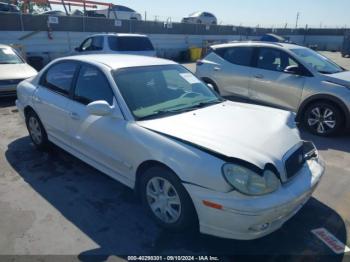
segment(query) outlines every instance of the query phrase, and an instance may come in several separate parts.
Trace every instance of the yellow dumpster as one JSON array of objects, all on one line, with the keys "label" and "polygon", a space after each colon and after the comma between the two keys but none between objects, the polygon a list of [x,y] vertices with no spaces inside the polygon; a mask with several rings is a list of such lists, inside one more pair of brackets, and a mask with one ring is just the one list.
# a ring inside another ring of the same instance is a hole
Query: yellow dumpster
[{"label": "yellow dumpster", "polygon": [[190,53],[190,58],[192,62],[196,61],[200,59],[201,59],[202,52],[202,48],[195,47],[192,47],[189,49]]}]

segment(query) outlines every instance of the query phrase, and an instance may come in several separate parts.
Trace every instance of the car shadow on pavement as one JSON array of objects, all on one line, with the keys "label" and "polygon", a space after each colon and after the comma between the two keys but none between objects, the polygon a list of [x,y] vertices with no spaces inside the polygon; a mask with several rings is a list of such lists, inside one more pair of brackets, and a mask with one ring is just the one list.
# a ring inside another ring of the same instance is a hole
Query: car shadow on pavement
[{"label": "car shadow on pavement", "polygon": [[316,146],[319,150],[328,150],[330,149],[350,153],[350,138],[349,134],[343,134],[338,136],[332,137],[322,137],[314,135],[302,130],[301,135],[302,139],[310,141],[312,141]]},{"label": "car shadow on pavement", "polygon": [[325,245],[311,233],[312,229],[324,227],[345,244],[347,240],[346,228],[342,218],[333,210],[313,197],[298,214],[284,225],[281,229],[261,239],[250,241],[227,240],[199,234],[195,232],[170,233],[161,229],[155,225],[142,208],[133,191],[58,148],[54,146],[47,152],[40,152],[34,149],[28,137],[23,137],[10,143],[5,154],[8,162],[25,181],[67,219],[99,246],[98,249],[88,250],[78,255],[79,259],[88,261],[95,256],[101,256],[105,259],[109,256],[144,255],[215,255],[239,258],[244,255],[267,255],[274,261],[280,254],[292,260],[298,256],[319,256],[318,261],[341,261],[344,255],[336,255]]}]

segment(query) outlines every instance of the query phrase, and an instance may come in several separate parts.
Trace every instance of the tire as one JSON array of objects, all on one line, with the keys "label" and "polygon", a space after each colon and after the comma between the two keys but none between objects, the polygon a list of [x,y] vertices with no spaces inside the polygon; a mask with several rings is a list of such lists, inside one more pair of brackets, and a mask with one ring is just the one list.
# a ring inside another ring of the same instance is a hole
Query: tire
[{"label": "tire", "polygon": [[[182,231],[186,229],[194,228],[198,225],[196,212],[194,206],[190,197],[178,178],[170,169],[160,166],[149,167],[141,176],[140,181],[140,192],[142,203],[151,217],[162,227],[168,230],[175,231]],[[169,190],[164,193],[164,186]],[[169,197],[171,197],[172,204],[169,204]]]},{"label": "tire", "polygon": [[36,113],[33,111],[31,111],[27,113],[26,118],[26,125],[31,139],[35,147],[40,150],[46,149],[48,147],[49,143],[45,129]]},{"label": "tire", "polygon": [[303,116],[303,124],[306,129],[312,133],[316,135],[323,136],[329,136],[336,135],[340,131],[342,127],[344,122],[344,118],[342,113],[339,108],[328,102],[316,102],[307,107]]}]

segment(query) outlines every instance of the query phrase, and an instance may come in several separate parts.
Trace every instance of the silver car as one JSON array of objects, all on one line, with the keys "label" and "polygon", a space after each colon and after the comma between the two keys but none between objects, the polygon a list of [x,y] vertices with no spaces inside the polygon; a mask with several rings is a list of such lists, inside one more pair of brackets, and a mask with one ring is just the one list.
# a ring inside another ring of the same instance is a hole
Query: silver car
[{"label": "silver car", "polygon": [[216,25],[217,23],[217,18],[212,13],[206,12],[196,12],[191,14],[187,17],[185,17],[182,19],[182,23],[193,23],[209,25]]},{"label": "silver car", "polygon": [[332,135],[350,127],[350,72],[339,66],[332,61],[318,53],[308,48],[292,44],[259,42],[237,42],[212,46],[207,56],[197,62],[196,74],[205,82],[211,84],[215,90],[224,96],[236,96],[260,103],[293,111],[297,113],[297,121],[301,123],[312,133],[323,136]]}]

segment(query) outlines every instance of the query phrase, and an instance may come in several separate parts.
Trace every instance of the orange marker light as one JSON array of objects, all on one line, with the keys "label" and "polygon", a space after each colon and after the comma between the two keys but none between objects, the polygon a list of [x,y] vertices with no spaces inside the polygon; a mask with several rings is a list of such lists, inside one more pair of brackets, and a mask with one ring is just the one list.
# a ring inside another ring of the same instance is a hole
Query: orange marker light
[{"label": "orange marker light", "polygon": [[222,209],[223,207],[222,205],[212,202],[205,200],[202,201],[204,205],[215,209]]}]

